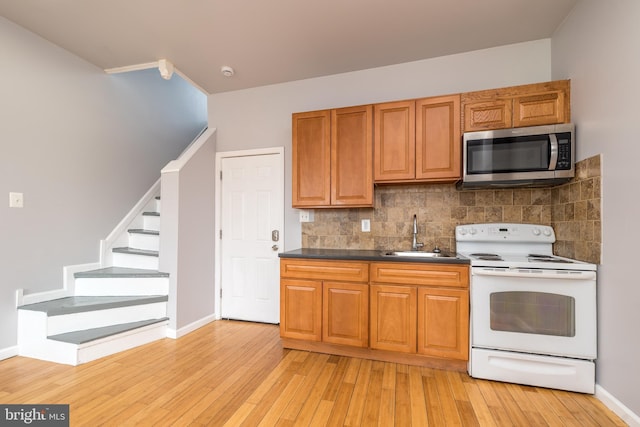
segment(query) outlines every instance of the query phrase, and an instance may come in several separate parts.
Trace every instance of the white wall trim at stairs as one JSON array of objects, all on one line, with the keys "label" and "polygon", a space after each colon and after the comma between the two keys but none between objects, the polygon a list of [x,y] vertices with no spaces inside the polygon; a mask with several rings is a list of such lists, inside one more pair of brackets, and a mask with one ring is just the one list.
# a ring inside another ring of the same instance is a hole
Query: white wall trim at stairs
[{"label": "white wall trim at stairs", "polygon": [[640,417],[632,411],[601,386],[596,383],[595,390],[595,397],[599,399],[601,402],[618,416],[631,427],[640,427]]},{"label": "white wall trim at stairs", "polygon": [[19,354],[19,347],[17,346],[12,346],[14,347],[9,347],[2,349],[0,349],[0,361],[3,360],[16,356]]},{"label": "white wall trim at stairs", "polygon": [[132,227],[134,221],[139,220],[139,216],[147,206],[154,202],[155,197],[160,194],[160,187],[161,179],[158,179],[106,238],[100,241],[100,267],[107,267],[112,265],[112,248],[119,246],[126,246],[127,238],[127,229]]},{"label": "white wall trim at stairs", "polygon": [[185,326],[177,330],[175,329],[167,328],[167,337],[170,338],[177,339],[203,326],[214,321],[219,320],[219,317],[214,314],[209,316],[208,316],[201,319]]},{"label": "white wall trim at stairs", "polygon": [[24,289],[18,289],[16,292],[16,307],[24,305],[33,304],[46,301],[73,296],[74,292],[74,273],[93,270],[101,267],[99,263],[88,263],[63,267],[63,288],[59,289],[36,293],[28,294],[24,294]]}]

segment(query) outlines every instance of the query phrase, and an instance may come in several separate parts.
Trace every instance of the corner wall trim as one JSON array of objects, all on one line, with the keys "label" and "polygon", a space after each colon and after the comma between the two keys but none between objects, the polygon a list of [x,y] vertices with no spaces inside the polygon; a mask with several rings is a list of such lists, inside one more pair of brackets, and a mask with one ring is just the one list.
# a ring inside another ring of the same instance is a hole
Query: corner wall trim
[{"label": "corner wall trim", "polygon": [[216,315],[212,314],[185,326],[177,330],[168,328],[167,331],[167,338],[177,339],[192,332],[201,327],[216,320],[217,320]]},{"label": "corner wall trim", "polygon": [[18,353],[19,347],[17,346],[12,346],[14,347],[3,348],[5,349],[0,349],[0,360],[2,360],[10,358],[18,355],[19,351]]},{"label": "corner wall trim", "polygon": [[640,427],[640,417],[632,411],[601,386],[596,383],[595,392],[595,397],[597,398],[612,411],[631,427]]}]

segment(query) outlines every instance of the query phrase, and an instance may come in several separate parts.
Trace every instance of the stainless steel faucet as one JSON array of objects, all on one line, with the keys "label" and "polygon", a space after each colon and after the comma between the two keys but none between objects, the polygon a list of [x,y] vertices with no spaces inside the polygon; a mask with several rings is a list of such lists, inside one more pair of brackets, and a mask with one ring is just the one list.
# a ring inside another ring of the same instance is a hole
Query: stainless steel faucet
[{"label": "stainless steel faucet", "polygon": [[418,227],[417,222],[417,217],[414,213],[413,220],[413,230],[412,245],[411,250],[416,251],[423,247],[425,245],[422,243],[417,242]]}]

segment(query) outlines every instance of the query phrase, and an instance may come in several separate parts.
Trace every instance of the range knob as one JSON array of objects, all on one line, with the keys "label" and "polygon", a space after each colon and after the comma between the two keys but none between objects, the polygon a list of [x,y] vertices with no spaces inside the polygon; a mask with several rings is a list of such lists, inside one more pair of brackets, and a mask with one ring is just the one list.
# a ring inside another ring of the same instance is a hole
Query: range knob
[{"label": "range knob", "polygon": [[469,231],[469,232],[471,235],[475,235],[477,232],[478,231],[474,228],[471,228]]},{"label": "range knob", "polygon": [[463,236],[467,234],[467,232],[466,228],[459,228],[458,230],[459,234]]},{"label": "range knob", "polygon": [[551,236],[552,233],[550,229],[549,228],[545,228],[543,232],[544,235],[548,237]]},{"label": "range knob", "polygon": [[533,235],[538,236],[542,233],[541,232],[539,228],[534,228],[532,231]]}]

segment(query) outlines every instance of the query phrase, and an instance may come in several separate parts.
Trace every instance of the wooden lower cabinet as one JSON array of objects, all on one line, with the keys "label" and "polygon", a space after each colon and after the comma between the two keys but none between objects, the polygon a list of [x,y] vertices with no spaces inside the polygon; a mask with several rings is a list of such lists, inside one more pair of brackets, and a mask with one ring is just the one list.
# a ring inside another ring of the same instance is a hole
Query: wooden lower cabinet
[{"label": "wooden lower cabinet", "polygon": [[376,349],[412,353],[416,353],[416,307],[417,295],[415,287],[386,285],[370,285],[371,309],[371,327],[370,332],[371,348]]},{"label": "wooden lower cabinet", "polygon": [[323,289],[322,342],[362,347],[367,347],[369,343],[368,329],[369,325],[369,288],[368,284],[332,282],[323,282]]},{"label": "wooden lower cabinet", "polygon": [[468,360],[469,330],[469,266],[450,264],[385,262],[365,262],[295,259],[283,258],[281,262],[280,333],[285,347],[362,358],[464,371]]},{"label": "wooden lower cabinet", "polygon": [[464,360],[468,360],[469,330],[469,294],[467,290],[418,287],[417,292],[417,352],[424,355]]},{"label": "wooden lower cabinet", "polygon": [[287,279],[281,279],[280,308],[280,335],[284,337],[314,341],[320,341],[322,336],[321,332],[322,320],[322,282],[315,280]]}]

